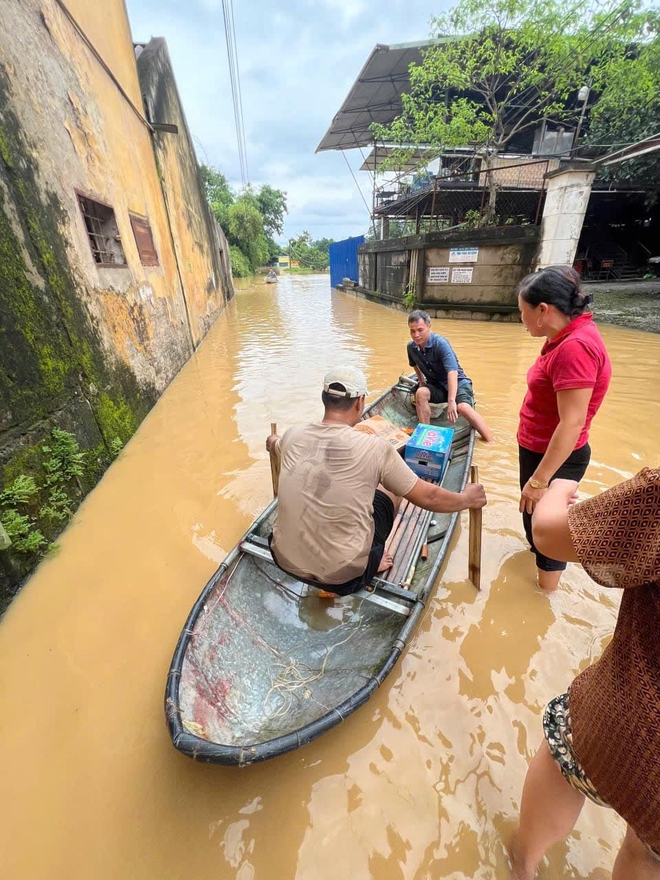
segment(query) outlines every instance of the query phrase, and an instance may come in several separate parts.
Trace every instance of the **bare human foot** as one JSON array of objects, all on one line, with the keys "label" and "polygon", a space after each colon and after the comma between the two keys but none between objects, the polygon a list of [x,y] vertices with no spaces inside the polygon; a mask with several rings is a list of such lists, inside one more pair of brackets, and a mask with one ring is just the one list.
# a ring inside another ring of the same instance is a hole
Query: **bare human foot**
[{"label": "bare human foot", "polygon": [[385,551],[382,556],[379,566],[376,573],[381,573],[387,570],[392,567],[393,561],[393,556],[389,552]]},{"label": "bare human foot", "polygon": [[507,847],[506,851],[508,856],[512,880],[533,880],[534,872],[530,873],[525,870],[521,864],[521,861],[516,852],[516,841],[514,840],[511,846]]}]

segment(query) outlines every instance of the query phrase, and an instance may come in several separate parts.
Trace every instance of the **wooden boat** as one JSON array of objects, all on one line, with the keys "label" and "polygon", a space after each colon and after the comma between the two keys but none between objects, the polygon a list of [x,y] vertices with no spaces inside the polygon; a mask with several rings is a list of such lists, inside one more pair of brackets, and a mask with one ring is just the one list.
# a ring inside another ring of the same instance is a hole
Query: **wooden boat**
[{"label": "wooden boat", "polygon": [[[405,502],[400,509],[390,542],[394,558],[394,567],[375,579],[367,590],[333,600],[319,599],[317,588],[303,584],[274,565],[268,547],[277,501],[267,507],[219,567],[193,607],[176,646],[167,681],[165,703],[166,719],[175,748],[196,760],[240,766],[272,758],[303,746],[337,725],[367,701],[391,671],[415,629],[441,569],[459,514],[429,514]],[[404,377],[366,409],[365,416],[380,415],[400,427],[413,427],[417,422],[408,382]],[[461,416],[455,425],[451,461],[443,480],[443,487],[460,492],[467,483],[475,433]],[[427,547],[427,559],[419,558],[423,544]],[[443,417],[433,423],[448,426]]]}]

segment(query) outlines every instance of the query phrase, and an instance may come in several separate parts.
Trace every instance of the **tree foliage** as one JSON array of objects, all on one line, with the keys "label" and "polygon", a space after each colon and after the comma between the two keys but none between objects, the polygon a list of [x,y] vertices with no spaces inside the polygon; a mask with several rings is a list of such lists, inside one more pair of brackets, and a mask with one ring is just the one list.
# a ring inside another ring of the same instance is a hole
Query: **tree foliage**
[{"label": "tree foliage", "polygon": [[281,235],[283,231],[284,215],[287,211],[286,193],[276,189],[265,183],[255,194],[255,198],[257,207],[263,218],[263,226],[265,234],[271,238],[277,235]]},{"label": "tree foliage", "polygon": [[292,259],[297,260],[302,267],[311,269],[315,271],[322,272],[326,271],[329,266],[329,245],[333,243],[333,239],[324,238],[317,240],[313,240],[309,232],[304,231],[296,238],[290,239],[290,247]]},{"label": "tree foliage", "polygon": [[[454,8],[434,21],[434,30],[438,43],[427,50],[421,64],[410,67],[410,92],[402,96],[402,113],[388,126],[374,124],[373,130],[377,140],[404,145],[389,161],[394,165],[423,145],[441,152],[446,148],[471,146],[484,163],[491,192],[489,211],[494,216],[496,188],[491,170],[496,156],[545,117],[556,123],[577,124],[580,106],[576,94],[589,79],[606,94],[608,75],[624,68],[632,44],[642,36],[654,14],[640,11],[641,0],[460,0]],[[644,89],[651,90],[650,79]]]},{"label": "tree foliage", "polygon": [[282,232],[284,216],[287,210],[285,193],[266,184],[256,190],[246,187],[239,195],[233,191],[224,174],[206,165],[201,165],[200,172],[205,194],[215,218],[223,229],[230,245],[232,272],[238,277],[249,275],[278,254],[281,248],[274,240],[273,236]]},{"label": "tree foliage", "polygon": [[[629,22],[629,35],[627,41],[620,41],[617,52],[612,52],[606,62],[599,69],[593,85],[598,98],[590,114],[585,141],[598,154],[610,152],[621,146],[638,141],[660,132],[660,12],[641,13]],[[660,188],[660,151],[637,159],[606,167],[604,172],[611,178],[636,182],[648,188],[653,188],[656,199]]]}]

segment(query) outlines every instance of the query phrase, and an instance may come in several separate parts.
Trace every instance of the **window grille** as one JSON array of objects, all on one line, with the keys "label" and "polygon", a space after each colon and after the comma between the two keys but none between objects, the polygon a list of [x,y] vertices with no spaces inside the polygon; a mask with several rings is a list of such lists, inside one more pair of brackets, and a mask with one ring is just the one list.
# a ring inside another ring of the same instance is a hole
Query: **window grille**
[{"label": "window grille", "polygon": [[116,222],[114,210],[108,206],[93,200],[83,195],[78,194],[79,203],[89,240],[93,258],[97,265],[103,267],[111,267],[126,266],[126,260]]}]

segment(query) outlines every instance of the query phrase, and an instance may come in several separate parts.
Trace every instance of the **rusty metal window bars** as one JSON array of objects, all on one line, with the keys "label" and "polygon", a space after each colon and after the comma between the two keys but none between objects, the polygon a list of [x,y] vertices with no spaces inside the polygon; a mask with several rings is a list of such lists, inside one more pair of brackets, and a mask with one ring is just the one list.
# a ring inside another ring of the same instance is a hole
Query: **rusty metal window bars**
[{"label": "rusty metal window bars", "polygon": [[87,233],[94,262],[100,267],[125,267],[127,264],[113,209],[82,194],[78,193],[78,200]]}]

